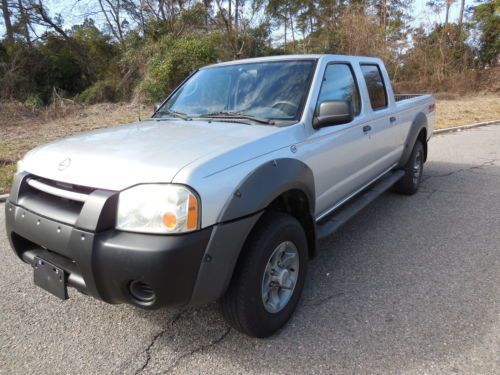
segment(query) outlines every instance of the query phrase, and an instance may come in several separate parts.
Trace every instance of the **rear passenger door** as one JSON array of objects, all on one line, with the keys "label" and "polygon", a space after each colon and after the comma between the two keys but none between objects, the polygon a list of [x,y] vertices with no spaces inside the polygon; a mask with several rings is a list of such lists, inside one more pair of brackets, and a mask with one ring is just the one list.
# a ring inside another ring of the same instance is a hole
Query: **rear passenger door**
[{"label": "rear passenger door", "polygon": [[370,106],[372,111],[370,125],[371,129],[369,135],[372,144],[369,151],[373,176],[376,176],[389,168],[396,162],[399,155],[398,145],[397,120],[393,110],[393,105],[389,99],[388,90],[382,71],[377,63],[361,63],[360,66],[367,92]]}]

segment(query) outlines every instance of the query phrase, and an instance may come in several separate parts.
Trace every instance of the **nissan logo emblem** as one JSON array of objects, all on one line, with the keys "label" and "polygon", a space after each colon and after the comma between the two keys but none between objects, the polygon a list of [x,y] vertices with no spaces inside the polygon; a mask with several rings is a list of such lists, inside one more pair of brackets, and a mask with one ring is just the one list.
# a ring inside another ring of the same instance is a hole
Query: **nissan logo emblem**
[{"label": "nissan logo emblem", "polygon": [[61,171],[65,169],[70,165],[71,161],[71,160],[69,157],[60,162],[58,166],[58,170]]}]

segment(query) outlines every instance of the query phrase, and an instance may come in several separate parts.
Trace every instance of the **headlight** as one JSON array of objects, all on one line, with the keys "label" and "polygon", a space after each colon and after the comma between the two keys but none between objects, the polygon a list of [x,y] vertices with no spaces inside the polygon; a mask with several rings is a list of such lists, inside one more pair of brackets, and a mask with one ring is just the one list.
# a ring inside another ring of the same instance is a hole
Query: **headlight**
[{"label": "headlight", "polygon": [[139,185],[123,191],[119,195],[116,225],[118,230],[148,233],[179,233],[192,231],[199,228],[199,214],[200,206],[197,196],[186,187],[180,185],[166,184],[146,184]]}]

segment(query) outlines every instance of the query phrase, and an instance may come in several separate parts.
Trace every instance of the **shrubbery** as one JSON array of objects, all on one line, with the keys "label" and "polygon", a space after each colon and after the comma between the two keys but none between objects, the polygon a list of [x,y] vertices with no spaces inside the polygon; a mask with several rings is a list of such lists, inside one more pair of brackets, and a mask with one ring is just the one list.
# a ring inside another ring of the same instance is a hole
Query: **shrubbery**
[{"label": "shrubbery", "polygon": [[213,63],[217,61],[217,57],[213,35],[210,34],[206,35],[192,35],[180,38],[175,38],[169,35],[163,38],[155,44],[153,53],[148,62],[148,71],[141,87],[146,92],[146,98],[150,101],[157,101],[162,99],[178,85],[184,78],[197,69],[205,65]]},{"label": "shrubbery", "polygon": [[116,88],[116,83],[111,81],[99,80],[91,86],[86,89],[81,93],[77,95],[75,99],[80,102],[87,104],[94,104],[102,102],[116,102],[118,99]]},{"label": "shrubbery", "polygon": [[[55,94],[84,103],[127,101],[137,99],[152,102],[162,99],[188,75],[199,67],[216,62],[248,57],[289,53],[329,53],[370,55],[383,58],[397,87],[405,87],[411,91],[424,90],[473,91],[489,87],[487,79],[499,64],[499,29],[498,0],[488,0],[472,9],[470,21],[460,18],[457,23],[447,22],[424,28],[412,28],[407,0],[389,2],[367,1],[323,2],[319,1],[297,2],[267,0],[242,2],[182,1],[148,1],[149,7],[144,8],[139,0],[94,2],[107,21],[106,27],[97,27],[91,18],[67,30],[62,29],[62,20],[50,14],[44,0],[32,1],[6,2],[14,21],[0,44],[0,100],[17,100],[35,107],[49,104]],[[30,30],[46,30],[36,41]]]}]

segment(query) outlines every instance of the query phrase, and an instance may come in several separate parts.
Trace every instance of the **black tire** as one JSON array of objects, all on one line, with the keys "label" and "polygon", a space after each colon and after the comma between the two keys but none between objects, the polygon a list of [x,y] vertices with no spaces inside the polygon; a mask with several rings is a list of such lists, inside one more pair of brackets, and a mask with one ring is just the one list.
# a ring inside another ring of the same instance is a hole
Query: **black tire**
[{"label": "black tire", "polygon": [[393,191],[400,194],[408,195],[412,195],[417,192],[421,182],[423,173],[424,151],[423,143],[419,140],[417,140],[413,148],[412,152],[408,161],[404,167],[405,174],[393,187]]},{"label": "black tire", "polygon": [[[287,214],[275,212],[266,212],[256,226],[247,240],[236,268],[230,285],[225,295],[220,302],[223,314],[228,323],[239,331],[253,337],[265,338],[271,335],[281,328],[289,319],[294,311],[300,298],[306,277],[308,258],[308,250],[306,236],[300,223],[293,217]],[[283,308],[279,311],[272,313],[267,310],[263,300],[262,291],[264,273],[272,255],[279,245],[287,241],[292,242],[295,246],[298,253],[299,264],[295,286],[287,303],[283,303]]]}]

